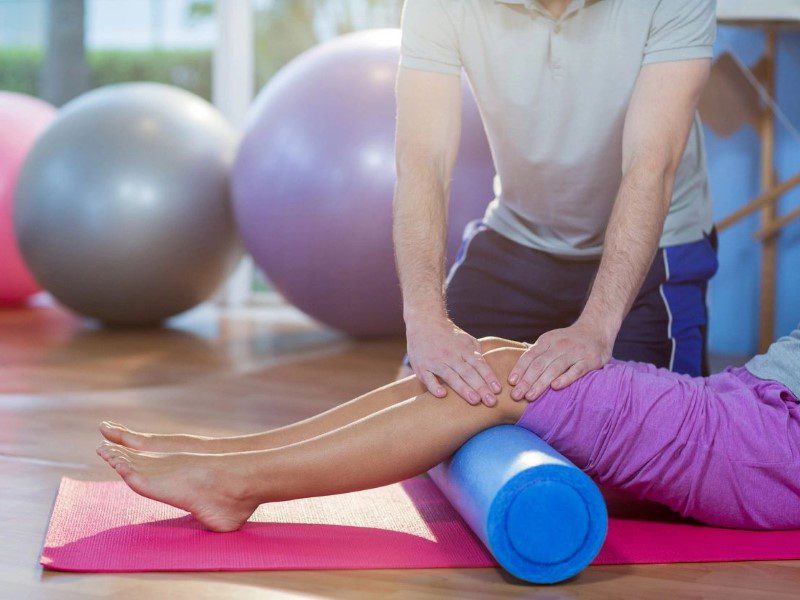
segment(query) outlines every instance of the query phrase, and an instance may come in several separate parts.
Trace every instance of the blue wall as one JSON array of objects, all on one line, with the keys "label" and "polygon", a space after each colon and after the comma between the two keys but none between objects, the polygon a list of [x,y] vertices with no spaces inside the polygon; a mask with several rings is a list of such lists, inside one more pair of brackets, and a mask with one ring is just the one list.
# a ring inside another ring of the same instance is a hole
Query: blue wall
[{"label": "blue wall", "polygon": [[[752,215],[720,234],[720,269],[710,288],[710,349],[714,352],[736,354],[751,354],[756,352],[757,344],[758,290],[760,257],[757,244],[752,235],[758,228],[759,215]],[[705,128],[711,186],[715,208],[715,218],[720,219],[759,194],[759,142],[757,134],[751,126],[745,125],[732,137],[724,138]],[[779,239],[779,275],[776,328],[779,336],[791,331],[800,320],[800,219],[785,228]],[[800,128],[800,31],[780,33],[778,48],[777,101],[796,128]],[[715,52],[720,53],[730,48],[750,67],[758,62],[764,47],[763,35],[755,30],[732,27],[720,27]],[[796,139],[779,123],[776,128],[776,165],[780,181],[800,171],[800,140]],[[782,198],[781,213],[800,205],[800,189],[796,189]]]}]

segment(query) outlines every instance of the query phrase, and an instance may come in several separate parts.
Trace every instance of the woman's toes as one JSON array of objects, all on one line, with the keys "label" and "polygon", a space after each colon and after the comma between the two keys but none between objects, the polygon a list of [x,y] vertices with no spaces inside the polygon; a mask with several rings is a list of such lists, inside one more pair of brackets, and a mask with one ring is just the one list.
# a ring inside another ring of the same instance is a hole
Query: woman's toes
[{"label": "woman's toes", "polygon": [[120,427],[114,423],[107,421],[103,421],[100,425],[99,430],[101,434],[104,438],[108,440],[116,443],[120,443],[122,438],[121,433]]},{"label": "woman's toes", "polygon": [[111,446],[110,442],[104,441],[97,447],[96,451],[99,456],[105,460],[106,460],[110,457],[109,453]]},{"label": "woman's toes", "polygon": [[97,447],[97,452],[104,460],[109,461],[112,457],[127,456],[127,450],[122,446],[106,441],[104,441]]},{"label": "woman's toes", "polygon": [[125,427],[114,422],[104,421],[100,427],[101,434],[109,441],[129,447],[137,448],[141,445],[141,441],[144,436]]},{"label": "woman's toes", "polygon": [[119,459],[122,458],[126,458],[126,455],[120,450],[116,448],[112,448],[108,450],[108,454],[109,460]]},{"label": "woman's toes", "polygon": [[111,459],[110,464],[121,477],[126,478],[130,476],[134,472],[134,468],[132,462],[125,457],[116,457]]}]

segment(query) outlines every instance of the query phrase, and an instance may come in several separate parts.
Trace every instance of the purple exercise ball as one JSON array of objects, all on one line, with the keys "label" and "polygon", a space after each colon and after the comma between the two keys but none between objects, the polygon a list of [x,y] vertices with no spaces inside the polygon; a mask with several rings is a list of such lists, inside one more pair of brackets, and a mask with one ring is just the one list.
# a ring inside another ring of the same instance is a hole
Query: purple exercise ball
[{"label": "purple exercise ball", "polygon": [[[395,120],[394,86],[399,58],[400,34],[395,28],[348,34],[303,53],[284,67],[260,93],[252,109],[232,174],[232,195],[235,215],[245,246],[276,288],[294,305],[320,322],[354,335],[365,336],[397,334],[403,331],[400,289],[395,269],[392,239],[392,200],[396,177],[394,146]],[[469,221],[480,218],[492,196],[493,163],[480,117],[469,88],[463,84],[463,121],[460,151],[452,180],[448,230],[448,264],[454,260],[464,227]]]}]

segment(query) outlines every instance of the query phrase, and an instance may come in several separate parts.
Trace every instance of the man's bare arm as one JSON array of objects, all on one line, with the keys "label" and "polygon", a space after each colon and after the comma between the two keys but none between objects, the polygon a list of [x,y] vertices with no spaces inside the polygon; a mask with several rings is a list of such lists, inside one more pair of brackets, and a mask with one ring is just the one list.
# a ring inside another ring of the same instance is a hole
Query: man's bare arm
[{"label": "man's bare arm", "polygon": [[404,298],[404,313],[421,312],[441,318],[445,317],[443,290],[447,208],[449,197],[449,186],[460,137],[460,81],[457,77],[422,71],[400,69],[397,84],[397,129],[396,136],[397,180],[394,210],[394,237],[397,262]]},{"label": "man's bare arm", "polygon": [[535,399],[549,386],[559,389],[565,387],[589,371],[602,367],[609,360],[620,327],[639,291],[655,255],[672,196],[675,174],[682,156],[702,89],[708,77],[710,61],[703,59],[650,64],[642,68],[627,112],[623,137],[623,178],[606,231],[603,256],[589,298],[579,319],[570,327],[546,333],[522,356],[510,375],[509,382],[516,385],[512,395],[517,399]]},{"label": "man's bare arm", "polygon": [[397,85],[397,131],[396,135],[397,179],[394,210],[394,241],[398,272],[402,288],[409,358],[415,373],[434,395],[443,396],[446,392],[438,377],[471,403],[496,404],[494,393],[501,390],[500,382],[481,355],[478,341],[455,326],[447,317],[444,298],[444,266],[449,185],[459,145],[461,121],[461,90],[459,76],[400,68]]}]

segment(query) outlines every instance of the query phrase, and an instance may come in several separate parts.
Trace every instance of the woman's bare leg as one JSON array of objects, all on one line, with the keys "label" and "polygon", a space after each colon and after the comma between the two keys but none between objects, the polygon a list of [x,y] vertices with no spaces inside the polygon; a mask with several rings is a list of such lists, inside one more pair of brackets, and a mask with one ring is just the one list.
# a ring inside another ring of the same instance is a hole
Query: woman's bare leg
[{"label": "woman's bare leg", "polygon": [[[189,511],[207,528],[218,531],[238,530],[260,503],[340,493],[381,486],[424,472],[449,456],[469,438],[488,427],[517,421],[528,403],[513,401],[507,383],[498,397],[497,407],[471,406],[451,391],[444,399],[425,393],[395,404],[337,429],[307,440],[274,449],[225,454],[158,453],[138,451],[105,441],[97,451],[136,493]],[[520,349],[499,349],[486,354],[487,360],[503,381],[521,353]]]},{"label": "woman's bare leg", "polygon": [[[227,453],[271,449],[309,439],[336,429],[383,409],[423,393],[425,389],[421,382],[413,375],[392,383],[308,419],[283,427],[259,433],[230,437],[210,437],[185,434],[153,434],[134,431],[116,423],[105,422],[100,425],[100,432],[107,440],[133,449],[158,452]],[[481,350],[483,354],[499,348],[525,348],[524,344],[500,338],[488,337],[481,339]]]},{"label": "woman's bare leg", "polygon": [[408,378],[389,384],[313,417],[282,427],[258,433],[231,437],[210,437],[185,434],[153,434],[134,431],[116,423],[102,422],[99,432],[108,440],[134,449],[158,452],[230,453],[275,448],[320,435],[348,424],[370,414],[424,392],[421,382],[415,377]]}]

